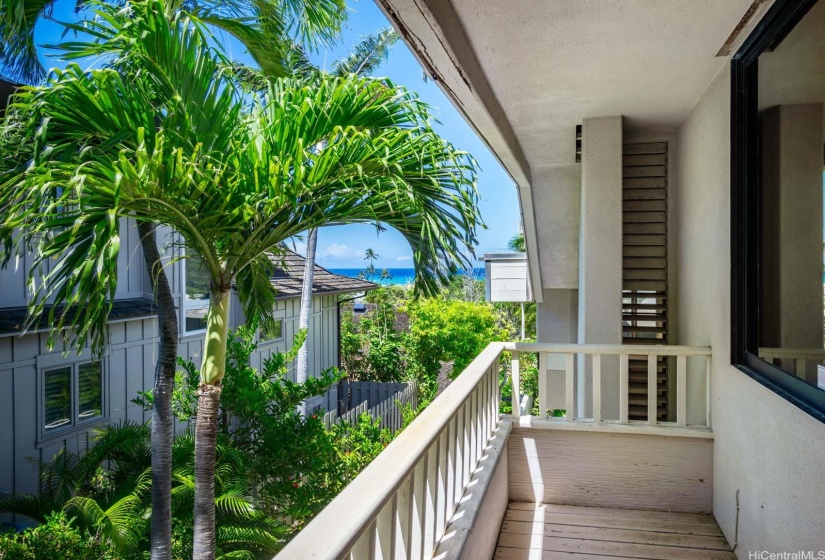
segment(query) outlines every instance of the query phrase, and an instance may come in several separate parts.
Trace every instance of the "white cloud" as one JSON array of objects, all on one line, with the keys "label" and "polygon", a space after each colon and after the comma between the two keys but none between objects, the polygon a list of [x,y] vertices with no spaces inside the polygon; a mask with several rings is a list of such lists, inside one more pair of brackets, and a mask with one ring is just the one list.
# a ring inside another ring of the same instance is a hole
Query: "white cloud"
[{"label": "white cloud", "polygon": [[412,256],[400,256],[396,258],[396,261],[401,262],[405,262],[414,260]]},{"label": "white cloud", "polygon": [[344,244],[333,243],[320,251],[319,252],[322,258],[338,259],[353,258],[360,256],[360,252],[351,249],[348,245]]}]

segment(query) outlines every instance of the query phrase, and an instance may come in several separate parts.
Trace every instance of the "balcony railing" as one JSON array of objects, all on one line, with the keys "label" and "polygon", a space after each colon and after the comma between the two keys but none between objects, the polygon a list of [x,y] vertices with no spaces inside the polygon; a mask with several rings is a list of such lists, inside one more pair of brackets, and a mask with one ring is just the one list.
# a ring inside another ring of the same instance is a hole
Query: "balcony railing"
[{"label": "balcony railing", "polygon": [[493,343],[486,348],[442,394],[437,398],[350,484],[305,528],[278,554],[278,560],[295,559],[414,559],[431,558],[468,485],[499,422],[499,359],[504,343]]},{"label": "balcony railing", "polygon": [[[548,363],[548,357],[556,355],[564,356],[565,421],[581,424],[608,425],[637,425],[641,423],[629,420],[629,364],[630,356],[645,358],[647,362],[647,420],[646,424],[684,427],[688,425],[689,412],[696,416],[695,411],[699,404],[691,401],[688,385],[688,373],[687,360],[690,356],[704,360],[704,422],[691,422],[692,427],[711,427],[711,408],[709,399],[711,378],[711,347],[649,345],[546,344],[505,343],[504,349],[511,352],[513,388],[513,417],[523,416],[518,403],[520,391],[520,353],[538,353],[538,358],[540,419],[547,419],[547,404],[551,399]],[[657,421],[658,390],[657,383],[658,357],[676,357],[676,393],[675,422],[661,422]],[[606,419],[603,414],[603,396],[604,360],[605,356],[617,356],[618,362],[618,418]],[[584,370],[591,376],[592,391],[588,396],[580,387]],[[590,396],[592,415],[585,415],[583,404],[587,401]],[[589,368],[585,363],[583,356],[590,356]]]},{"label": "balcony railing", "polygon": [[[646,423],[630,422],[627,411],[628,356],[646,356],[653,381],[649,387],[653,396],[651,424],[657,424],[655,412],[657,357],[674,356],[676,362],[677,416],[673,426],[686,427],[691,402],[688,391],[687,357],[699,357],[705,361],[704,382],[710,384],[710,348],[675,346],[629,346],[492,343],[351,483],[304,529],[276,556],[277,560],[312,558],[318,560],[352,559],[415,560],[437,558],[446,560],[469,555],[462,541],[486,532],[472,530],[486,486],[497,471],[497,457],[507,453],[506,442],[511,423],[499,415],[502,352],[511,352],[514,416],[519,417],[520,354],[531,352],[539,354],[539,399],[544,418],[550,397],[547,370],[548,356],[559,354],[565,356],[565,387],[566,417],[544,423],[546,427],[576,427],[612,431],[614,425],[641,431],[652,430]],[[618,356],[622,414],[615,420],[603,417],[601,404],[602,356]],[[585,367],[593,379],[592,417],[585,418],[579,412],[576,375]],[[576,355],[591,356],[589,363],[576,363]],[[490,534],[493,540],[482,545],[494,547],[496,534]],[[710,412],[700,427],[710,426]]]}]

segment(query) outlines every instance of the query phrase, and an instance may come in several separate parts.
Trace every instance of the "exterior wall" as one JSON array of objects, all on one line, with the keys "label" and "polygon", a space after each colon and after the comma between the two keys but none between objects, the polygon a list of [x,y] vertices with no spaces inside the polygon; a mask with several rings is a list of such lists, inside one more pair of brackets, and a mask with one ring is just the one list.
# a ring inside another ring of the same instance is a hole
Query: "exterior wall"
[{"label": "exterior wall", "polygon": [[[118,259],[118,272],[119,280],[115,298],[124,299],[146,297],[151,297],[151,288],[144,261],[138,234],[134,220],[121,218],[121,247]],[[34,259],[32,253],[26,253],[22,258],[11,260],[6,268],[0,268],[0,308],[9,307],[23,307],[28,304],[26,281]]]},{"label": "exterior wall", "polygon": [[579,259],[582,164],[571,163],[542,167],[535,170],[531,194],[536,215],[536,231],[543,289],[577,289],[579,280]]},{"label": "exterior wall", "polygon": [[497,253],[484,255],[485,267],[485,293],[487,301],[496,302],[528,302],[533,300],[528,275],[528,265],[526,253]]},{"label": "exterior wall", "polygon": [[[713,349],[712,408],[714,434],[713,512],[728,540],[735,542],[737,512],[736,497],[739,492],[738,555],[746,559],[748,551],[770,550],[775,551],[820,550],[825,526],[822,506],[825,484],[820,467],[825,463],[825,447],[817,444],[825,439],[825,426],[747,376],[730,366],[730,128],[730,68],[725,65],[678,131],[678,177],[679,269],[678,298],[680,303],[678,344],[710,345]],[[691,379],[689,391],[700,393],[704,390]]]},{"label": "exterior wall", "polygon": [[[114,322],[110,324],[110,345],[103,358],[104,384],[104,413],[102,418],[58,434],[41,434],[41,370],[58,364],[89,361],[91,353],[85,348],[80,356],[74,351],[62,357],[62,347],[58,346],[50,352],[47,348],[48,333],[42,332],[16,336],[12,335],[0,336],[0,422],[9,429],[0,431],[0,492],[37,493],[39,489],[37,469],[30,464],[30,458],[48,461],[63,447],[72,452],[83,452],[91,444],[89,431],[92,427],[125,420],[143,423],[151,416],[131,400],[153,387],[158,335],[156,318]],[[314,297],[309,336],[310,375],[317,376],[324,370],[337,365],[338,343],[338,294]],[[119,259],[119,283],[117,294],[119,298],[152,297],[136,227],[124,220],[122,230],[123,247]],[[280,341],[263,342],[251,358],[251,366],[261,368],[264,360],[275,352],[287,350],[297,332],[300,298],[277,300],[275,316],[283,320],[283,337]],[[31,257],[27,256],[15,267],[0,271],[0,282],[4,287],[0,308],[26,305],[25,275]],[[187,334],[182,332],[183,314],[178,318],[181,326],[178,354],[200,366],[203,349],[204,333]],[[177,260],[179,248],[167,252],[166,269],[178,309],[182,310],[182,260]],[[231,307],[231,327],[242,325],[245,319],[237,296],[233,296]],[[161,247],[178,241],[166,231],[159,231],[158,242]],[[186,428],[186,424],[176,423],[178,431]]]},{"label": "exterior wall", "polygon": [[[585,119],[583,125],[582,146],[579,274],[578,343],[622,344],[621,302],[622,296],[622,168],[623,135],[622,116]],[[607,419],[619,419],[619,360],[612,356],[602,361],[602,416]],[[592,394],[592,375],[588,361],[580,355],[576,390],[578,402],[577,410],[588,416],[592,415],[592,401],[584,396]]]},{"label": "exterior wall", "polygon": [[643,509],[697,513],[710,513],[712,502],[713,445],[710,440],[701,438],[590,432],[567,430],[524,428],[515,425],[508,441],[509,473],[509,496],[512,501],[595,507]]},{"label": "exterior wall", "polygon": [[73,430],[54,434],[41,434],[40,372],[45,366],[89,360],[88,348],[81,357],[73,351],[63,358],[61,346],[47,351],[47,333],[0,337],[0,421],[5,428],[0,433],[0,491],[10,491],[16,493],[37,493],[39,489],[37,468],[30,463],[30,458],[48,461],[63,447],[72,452],[84,452],[90,444],[89,429],[94,426],[124,420],[143,423],[150,417],[139,405],[130,402],[139,392],[152,389],[156,359],[155,348],[157,326],[154,318],[113,323],[110,332],[110,348],[103,359],[104,383],[104,413],[102,418]]}]

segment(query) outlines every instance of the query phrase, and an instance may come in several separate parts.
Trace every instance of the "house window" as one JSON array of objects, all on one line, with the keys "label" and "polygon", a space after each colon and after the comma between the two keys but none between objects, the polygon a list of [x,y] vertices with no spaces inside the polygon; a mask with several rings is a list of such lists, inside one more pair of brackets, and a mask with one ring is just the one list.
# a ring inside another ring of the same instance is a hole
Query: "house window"
[{"label": "house window", "polygon": [[281,340],[283,337],[283,320],[277,318],[270,327],[261,327],[259,330],[259,342],[269,342]]},{"label": "house window", "polygon": [[825,245],[823,197],[825,190],[825,73],[825,0],[778,0],[732,60],[732,286],[732,361],[738,368],[825,423],[825,268],[822,256]]},{"label": "house window", "polygon": [[183,258],[184,282],[185,287],[184,302],[184,332],[190,334],[204,331],[206,327],[206,319],[209,308],[209,277],[207,269],[201,258],[194,255]]},{"label": "house window", "polygon": [[47,369],[43,370],[43,434],[46,435],[81,425],[85,422],[103,416],[104,399],[103,384],[103,372],[101,363],[96,361]]}]

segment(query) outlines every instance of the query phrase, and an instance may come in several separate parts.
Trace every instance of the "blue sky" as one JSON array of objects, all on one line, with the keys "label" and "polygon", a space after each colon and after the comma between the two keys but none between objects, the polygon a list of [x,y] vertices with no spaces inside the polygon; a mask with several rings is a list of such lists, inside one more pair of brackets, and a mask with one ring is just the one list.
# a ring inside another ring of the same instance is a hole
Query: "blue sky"
[{"label": "blue sky", "polygon": [[[518,232],[519,208],[514,183],[495,158],[435,83],[424,81],[421,67],[403,42],[398,42],[392,51],[387,62],[376,72],[376,76],[386,76],[394,82],[418,93],[421,99],[429,104],[440,123],[435,125],[438,132],[457,147],[472,154],[480,168],[479,178],[480,212],[488,229],[479,231],[477,253],[479,257],[486,252],[505,249],[508,239]],[[354,225],[323,228],[319,231],[318,263],[333,268],[365,268],[364,250],[372,247],[380,257],[375,268],[395,268],[411,266],[411,251],[405,240],[392,229],[377,234],[373,225]],[[322,50],[311,55],[312,61],[320,67],[330,66],[333,61],[346,55],[349,49],[365,35],[390,25],[378,7],[370,0],[349,1],[351,12],[341,40],[335,48]],[[58,42],[62,30],[54,24],[45,22],[36,29],[36,40],[40,43]],[[74,0],[58,1],[54,15],[57,20],[75,20],[73,12]],[[233,58],[246,59],[236,43],[227,41],[226,46]],[[55,65],[54,59],[45,59],[46,67]],[[296,246],[301,253],[303,248],[299,242]]]}]

